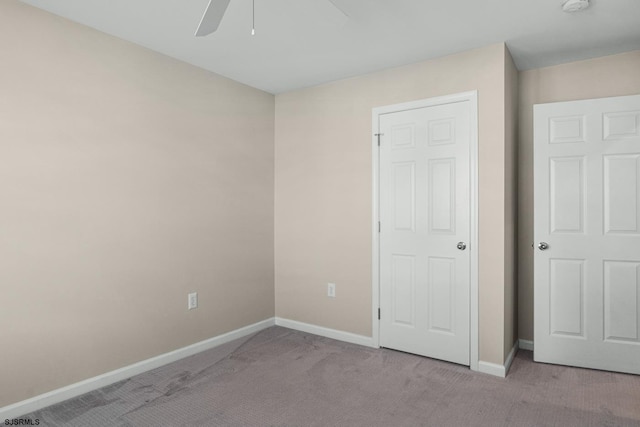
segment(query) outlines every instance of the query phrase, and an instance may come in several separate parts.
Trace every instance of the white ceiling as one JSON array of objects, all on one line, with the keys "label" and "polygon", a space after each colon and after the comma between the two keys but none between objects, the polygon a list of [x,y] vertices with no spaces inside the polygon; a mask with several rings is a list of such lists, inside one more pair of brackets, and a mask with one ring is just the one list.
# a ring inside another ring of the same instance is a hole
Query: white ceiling
[{"label": "white ceiling", "polygon": [[21,0],[29,4],[271,93],[279,93],[476,48],[499,42],[506,42],[520,70],[528,69],[633,50],[640,49],[640,0],[591,0],[591,9],[574,14],[562,13],[560,0],[255,0],[256,36],[251,36],[252,0],[232,0],[217,32],[201,39],[193,36],[209,0]]}]

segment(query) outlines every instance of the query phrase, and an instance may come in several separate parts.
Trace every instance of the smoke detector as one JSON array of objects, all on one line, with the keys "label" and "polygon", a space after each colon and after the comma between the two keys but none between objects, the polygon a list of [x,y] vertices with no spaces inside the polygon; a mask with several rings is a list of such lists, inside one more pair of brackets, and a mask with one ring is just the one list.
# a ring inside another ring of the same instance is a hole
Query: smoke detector
[{"label": "smoke detector", "polygon": [[562,8],[564,12],[568,12],[569,13],[581,11],[587,9],[590,5],[588,0],[563,0]]}]

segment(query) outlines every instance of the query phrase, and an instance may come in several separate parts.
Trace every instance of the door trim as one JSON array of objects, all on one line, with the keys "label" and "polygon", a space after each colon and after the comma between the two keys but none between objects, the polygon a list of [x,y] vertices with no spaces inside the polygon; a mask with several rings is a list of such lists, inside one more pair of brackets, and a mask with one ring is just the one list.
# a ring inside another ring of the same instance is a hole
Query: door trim
[{"label": "door trim", "polygon": [[379,218],[379,167],[380,159],[378,147],[379,116],[384,114],[465,101],[470,101],[470,127],[471,131],[470,152],[470,241],[468,246],[470,251],[470,323],[469,327],[470,339],[470,369],[475,371],[479,370],[478,285],[478,94],[476,90],[461,93],[379,107],[372,108],[372,257],[372,338],[374,347],[380,347],[380,322],[378,318],[378,312],[380,301],[380,267],[379,259],[380,247],[378,226]]}]

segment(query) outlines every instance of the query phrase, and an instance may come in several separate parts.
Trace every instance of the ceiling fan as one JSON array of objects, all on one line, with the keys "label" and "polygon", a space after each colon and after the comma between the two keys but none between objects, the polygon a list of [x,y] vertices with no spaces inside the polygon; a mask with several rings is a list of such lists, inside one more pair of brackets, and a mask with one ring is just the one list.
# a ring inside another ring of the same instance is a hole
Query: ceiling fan
[{"label": "ceiling fan", "polygon": [[[195,34],[198,37],[209,35],[217,30],[224,16],[230,1],[231,0],[210,0],[208,5],[205,11]],[[327,0],[328,3],[333,6],[334,10],[337,10],[342,17],[346,18],[346,13],[336,5],[334,0]],[[252,30],[252,34],[254,34],[256,30]]]}]

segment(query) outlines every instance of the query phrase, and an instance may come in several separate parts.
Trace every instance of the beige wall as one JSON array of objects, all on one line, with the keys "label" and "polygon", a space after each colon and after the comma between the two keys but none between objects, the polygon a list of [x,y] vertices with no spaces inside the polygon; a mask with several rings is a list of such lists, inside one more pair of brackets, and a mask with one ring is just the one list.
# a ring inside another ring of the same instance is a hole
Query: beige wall
[{"label": "beige wall", "polygon": [[517,165],[518,159],[517,155],[518,133],[518,71],[508,49],[505,49],[505,162],[505,235],[504,258],[505,276],[504,317],[504,357],[507,357],[518,337],[517,318],[517,239],[516,235],[517,229]]},{"label": "beige wall", "polygon": [[[505,209],[505,45],[498,44],[460,54],[283,94],[276,96],[275,227],[276,314],[281,317],[371,337],[371,251],[372,173],[371,114],[374,107],[472,90],[479,90],[479,218],[480,356],[481,360],[500,364],[504,362],[505,306]],[[326,297],[327,282],[336,282],[336,299]]]},{"label": "beige wall", "polygon": [[[273,249],[273,168],[274,100],[273,96],[37,10],[13,0],[0,1],[0,194],[0,292],[2,304],[0,368],[0,407],[274,316]],[[198,291],[200,308],[190,311],[186,310],[188,291]]]},{"label": "beige wall", "polygon": [[533,340],[533,250],[531,246],[533,242],[533,133],[533,104],[636,94],[640,94],[640,51],[627,53],[522,72],[520,74],[519,129],[519,212],[518,243],[519,253],[518,266],[519,298],[519,338],[529,340]]}]

